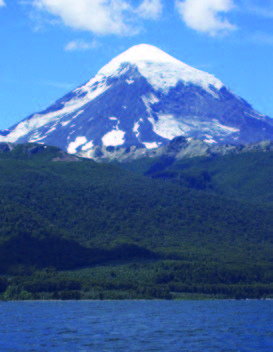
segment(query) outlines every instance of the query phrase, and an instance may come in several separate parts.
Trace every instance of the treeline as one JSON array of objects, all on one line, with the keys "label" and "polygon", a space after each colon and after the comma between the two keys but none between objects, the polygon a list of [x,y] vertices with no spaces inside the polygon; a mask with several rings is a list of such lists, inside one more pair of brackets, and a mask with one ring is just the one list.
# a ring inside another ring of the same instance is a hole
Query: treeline
[{"label": "treeline", "polygon": [[236,299],[273,297],[272,270],[267,270],[261,266],[246,267],[242,268],[234,266],[223,266],[215,272],[215,265],[199,263],[184,263],[180,261],[149,261],[124,264],[112,263],[111,265],[97,266],[92,268],[75,271],[58,272],[54,268],[35,271],[25,275],[0,278],[0,297],[7,300],[18,299],[163,299],[196,298],[232,298]]}]

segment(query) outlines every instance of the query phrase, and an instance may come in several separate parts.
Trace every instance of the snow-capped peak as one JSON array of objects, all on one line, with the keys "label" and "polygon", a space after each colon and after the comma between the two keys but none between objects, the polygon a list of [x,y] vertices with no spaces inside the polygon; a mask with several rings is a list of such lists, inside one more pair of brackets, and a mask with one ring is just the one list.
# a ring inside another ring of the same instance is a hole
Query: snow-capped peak
[{"label": "snow-capped peak", "polygon": [[102,146],[106,148],[118,146],[128,147],[135,146],[145,146],[147,149],[166,144],[168,140],[178,136],[183,136],[187,138],[199,138],[210,144],[241,143],[273,138],[273,126],[265,117],[261,116],[246,102],[236,96],[223,86],[221,82],[212,75],[198,70],[187,65],[153,46],[142,44],[131,48],[115,58],[100,70],[97,75],[86,84],[69,93],[44,111],[32,115],[17,124],[6,131],[0,132],[0,141],[21,143],[30,142],[55,145],[71,153],[81,152],[90,157],[97,146]]},{"label": "snow-capped peak", "polygon": [[[105,71],[106,69],[115,67],[116,69],[121,64],[125,62],[128,63],[137,64],[143,61],[153,63],[170,63],[178,65],[183,63],[156,47],[151,45],[145,44],[141,44],[132,47],[126,51],[122,53],[110,61],[110,63],[102,68],[100,72]],[[188,65],[182,64],[186,66]]]},{"label": "snow-capped peak", "polygon": [[153,46],[145,44],[141,44],[132,47],[128,50],[119,55],[112,60],[99,71],[96,78],[103,77],[107,77],[120,74],[119,69],[126,63],[137,67],[140,74],[144,76],[153,87],[157,90],[161,90],[165,92],[169,91],[170,88],[176,86],[179,81],[181,81],[185,84],[193,84],[199,86],[215,96],[215,92],[210,89],[212,85],[217,91],[223,87],[223,83],[212,75],[191,67],[178,60],[161,50]]}]

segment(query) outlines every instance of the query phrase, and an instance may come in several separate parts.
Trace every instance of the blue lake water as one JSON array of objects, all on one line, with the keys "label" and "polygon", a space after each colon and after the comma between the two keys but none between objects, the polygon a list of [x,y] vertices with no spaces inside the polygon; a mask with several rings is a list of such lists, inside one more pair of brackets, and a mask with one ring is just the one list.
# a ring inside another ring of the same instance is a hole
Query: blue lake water
[{"label": "blue lake water", "polygon": [[127,352],[131,351],[146,352],[154,351],[160,352],[199,351],[197,352],[215,351],[219,352],[234,351],[256,352],[260,351],[273,352],[273,301],[225,301],[101,301],[59,302],[0,302],[0,351],[66,351]]}]

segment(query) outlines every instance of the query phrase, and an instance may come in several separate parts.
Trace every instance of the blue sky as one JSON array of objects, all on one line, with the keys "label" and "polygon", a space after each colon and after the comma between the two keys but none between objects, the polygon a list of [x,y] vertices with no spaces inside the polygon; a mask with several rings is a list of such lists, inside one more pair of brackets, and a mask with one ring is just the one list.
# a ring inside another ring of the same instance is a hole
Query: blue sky
[{"label": "blue sky", "polygon": [[134,45],[145,43],[156,46],[189,65],[213,74],[234,92],[247,100],[260,112],[273,117],[273,96],[272,92],[273,72],[273,0],[122,0],[0,0],[0,83],[2,88],[0,98],[0,129],[7,128],[34,112],[40,111],[72,89],[82,84],[93,77],[99,69],[117,55]]}]

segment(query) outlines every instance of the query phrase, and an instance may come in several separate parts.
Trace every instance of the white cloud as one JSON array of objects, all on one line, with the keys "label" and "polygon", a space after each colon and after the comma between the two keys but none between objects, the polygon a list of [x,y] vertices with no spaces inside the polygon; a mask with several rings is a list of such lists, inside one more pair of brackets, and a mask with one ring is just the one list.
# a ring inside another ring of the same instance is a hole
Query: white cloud
[{"label": "white cloud", "polygon": [[5,6],[5,2],[2,0],[0,0],[0,7]]},{"label": "white cloud", "polygon": [[97,41],[87,42],[81,39],[77,39],[79,40],[74,40],[69,42],[65,47],[65,50],[68,51],[84,51],[96,48],[98,45]]},{"label": "white cloud", "polygon": [[141,4],[136,7],[133,7],[130,0],[33,0],[32,4],[34,5],[36,9],[54,16],[61,19],[64,24],[75,29],[90,31],[96,34],[101,35],[112,34],[125,35],[137,33],[136,24],[140,18],[147,19],[155,19],[160,15],[162,8],[161,0],[143,0]]},{"label": "white cloud", "polygon": [[163,6],[161,0],[144,0],[142,4],[138,7],[137,12],[140,17],[147,19],[156,19],[161,15]]},{"label": "white cloud", "polygon": [[38,9],[46,11],[56,16],[61,18],[66,25],[76,29],[91,31],[97,34],[110,34],[108,33],[121,34],[129,29],[125,21],[126,12],[131,11],[131,7],[125,0],[113,0],[109,1],[101,0],[35,0],[34,4]]},{"label": "white cloud", "polygon": [[235,30],[236,26],[231,24],[227,19],[221,16],[222,13],[226,13],[230,11],[234,6],[233,0],[186,0],[184,1],[176,0],[176,6],[183,20],[187,26],[200,32],[208,33],[213,36],[218,34],[227,32]]}]

